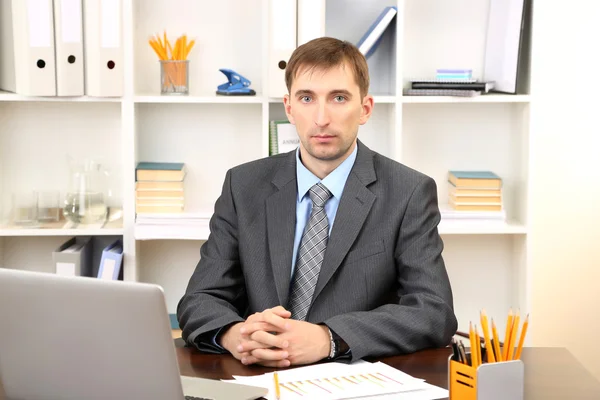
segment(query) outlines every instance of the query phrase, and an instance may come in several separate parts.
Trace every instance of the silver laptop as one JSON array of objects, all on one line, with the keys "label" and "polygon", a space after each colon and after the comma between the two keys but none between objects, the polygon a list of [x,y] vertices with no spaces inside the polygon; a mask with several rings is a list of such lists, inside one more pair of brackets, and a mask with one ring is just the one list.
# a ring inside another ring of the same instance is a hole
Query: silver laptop
[{"label": "silver laptop", "polygon": [[79,277],[61,277],[51,274],[4,269],[0,269],[0,399],[15,400],[35,400],[50,399],[73,400],[117,399],[128,400],[184,400],[186,396],[213,399],[255,399],[267,394],[267,389],[214,380],[180,376],[163,289],[157,285]]}]

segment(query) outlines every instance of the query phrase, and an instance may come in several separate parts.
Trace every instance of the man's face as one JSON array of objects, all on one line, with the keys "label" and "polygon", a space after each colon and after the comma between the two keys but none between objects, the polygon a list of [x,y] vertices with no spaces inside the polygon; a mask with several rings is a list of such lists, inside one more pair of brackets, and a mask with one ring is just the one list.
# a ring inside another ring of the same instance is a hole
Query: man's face
[{"label": "man's face", "polygon": [[284,99],[285,108],[290,122],[296,126],[300,141],[300,149],[303,162],[307,162],[309,158],[332,163],[337,165],[349,155],[355,148],[359,125],[365,124],[370,115],[373,103],[371,95],[361,99],[359,87],[354,78],[352,69],[346,63],[326,71],[322,69],[301,68],[293,81],[289,96]]}]

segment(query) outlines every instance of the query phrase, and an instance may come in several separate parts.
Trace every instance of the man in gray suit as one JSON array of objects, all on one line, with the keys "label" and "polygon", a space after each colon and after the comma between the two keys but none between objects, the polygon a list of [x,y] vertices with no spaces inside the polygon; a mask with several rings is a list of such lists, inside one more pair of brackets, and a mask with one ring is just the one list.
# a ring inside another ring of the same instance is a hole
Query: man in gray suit
[{"label": "man in gray suit", "polygon": [[319,38],[298,47],[292,55],[286,69],[286,82],[289,93],[284,99],[285,112],[298,131],[300,145],[297,150],[240,165],[228,171],[210,223],[210,236],[201,248],[201,257],[177,310],[184,341],[204,351],[230,353],[243,363],[282,367],[344,357],[353,360],[369,356],[386,356],[448,345],[457,328],[451,288],[442,255],[443,244],[437,230],[440,219],[435,180],[373,151],[356,139],[359,127],[367,122],[373,110],[373,97],[368,94],[369,74],[366,60],[354,45],[332,38]]}]

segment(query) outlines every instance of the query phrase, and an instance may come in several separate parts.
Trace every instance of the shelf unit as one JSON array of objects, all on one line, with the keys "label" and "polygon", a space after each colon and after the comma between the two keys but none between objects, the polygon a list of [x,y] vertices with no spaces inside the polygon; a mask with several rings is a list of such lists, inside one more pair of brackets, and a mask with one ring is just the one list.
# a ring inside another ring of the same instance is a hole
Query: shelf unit
[{"label": "shelf unit", "polygon": [[[179,161],[187,163],[186,208],[189,212],[211,213],[227,169],[240,163],[268,156],[268,120],[285,118],[281,98],[267,97],[268,0],[201,2],[190,0],[122,0],[125,85],[123,98],[30,98],[0,91],[0,217],[9,211],[11,192],[30,187],[64,189],[68,175],[65,154],[103,159],[112,173],[115,205],[123,206],[123,227],[88,231],[52,229],[46,230],[0,229],[0,267],[47,270],[48,250],[73,235],[121,235],[125,244],[124,279],[157,283],[165,288],[169,311],[173,313],[199,257],[199,248],[209,235],[208,221],[198,228],[163,227],[158,229],[135,224],[134,188],[135,166],[138,161]],[[472,98],[402,96],[402,91],[411,79],[432,77],[438,67],[471,67],[476,78],[482,77],[489,0],[373,0],[327,0],[326,5],[326,35],[356,42],[385,6],[398,6],[397,20],[369,61],[375,105],[372,119],[359,129],[359,138],[372,149],[433,177],[437,183],[440,204],[447,198],[445,175],[449,169],[492,169],[504,178],[508,222],[442,221],[439,228],[445,243],[444,255],[454,291],[455,307],[461,330],[478,317],[481,307],[497,320],[501,332],[509,306],[527,313],[530,307],[529,215],[529,110],[532,97],[528,92],[516,95],[490,94]],[[159,64],[146,38],[164,29],[171,38],[183,33],[198,40],[191,54],[190,96],[160,96],[159,91]],[[251,80],[257,95],[250,97],[215,96],[216,86],[225,81],[218,68],[232,68]]]}]

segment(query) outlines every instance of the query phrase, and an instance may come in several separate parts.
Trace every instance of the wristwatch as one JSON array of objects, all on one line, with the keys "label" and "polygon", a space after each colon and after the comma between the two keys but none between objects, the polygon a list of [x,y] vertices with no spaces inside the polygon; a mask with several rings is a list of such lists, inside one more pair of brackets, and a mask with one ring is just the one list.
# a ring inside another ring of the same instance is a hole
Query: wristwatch
[{"label": "wristwatch", "polygon": [[349,350],[348,344],[336,333],[329,328],[328,329],[330,340],[330,351],[329,355],[327,359],[330,360],[335,360],[347,354]]}]

